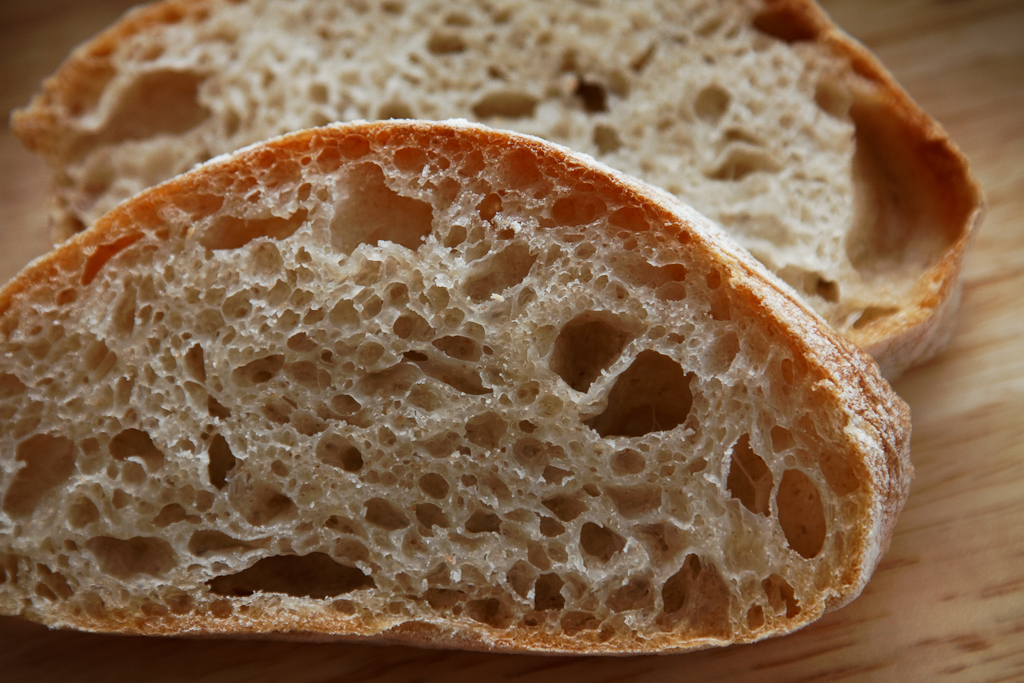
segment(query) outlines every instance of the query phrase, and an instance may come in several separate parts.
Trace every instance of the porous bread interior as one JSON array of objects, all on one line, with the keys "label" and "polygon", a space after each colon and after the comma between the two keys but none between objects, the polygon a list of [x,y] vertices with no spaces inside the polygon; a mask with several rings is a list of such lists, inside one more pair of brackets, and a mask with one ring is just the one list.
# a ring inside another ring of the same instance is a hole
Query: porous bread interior
[{"label": "porous bread interior", "polygon": [[306,148],[248,153],[241,162],[178,187],[158,208],[158,225],[129,225],[90,251],[74,282],[38,279],[0,319],[0,540],[0,611],[50,623],[142,632],[255,631],[295,628],[371,635],[412,622],[501,647],[573,651],[677,649],[751,640],[799,627],[848,594],[862,556],[871,487],[844,433],[845,416],[815,384],[820,376],[733,288],[728,269],[695,247],[684,222],[610,189],[606,178],[569,163],[547,161],[527,149],[478,146],[461,140],[377,139],[313,133]]},{"label": "porous bread interior", "polygon": [[[839,332],[874,343],[867,331],[910,314],[919,303],[921,274],[939,261],[962,232],[967,209],[939,210],[945,201],[906,157],[914,156],[898,135],[877,137],[874,120],[893,117],[873,101],[878,86],[853,72],[847,58],[799,33],[802,26],[766,22],[763,3],[662,0],[638,2],[401,2],[256,1],[169,3],[160,26],[121,37],[94,83],[83,83],[84,96],[67,107],[57,194],[69,226],[86,226],[124,199],[203,160],[277,134],[336,121],[387,118],[466,118],[554,140],[671,192],[718,223],[791,286]],[[882,359],[887,371],[898,372],[908,360]]]}]

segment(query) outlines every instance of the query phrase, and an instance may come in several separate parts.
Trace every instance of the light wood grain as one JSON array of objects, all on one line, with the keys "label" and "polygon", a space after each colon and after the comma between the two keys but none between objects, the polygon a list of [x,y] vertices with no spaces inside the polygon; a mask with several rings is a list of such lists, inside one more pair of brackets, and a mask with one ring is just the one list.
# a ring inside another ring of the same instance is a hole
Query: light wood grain
[{"label": "light wood grain", "polygon": [[[897,528],[892,547],[861,599],[793,636],[748,646],[679,656],[608,659],[492,655],[364,645],[150,639],[55,632],[12,618],[0,618],[0,681],[98,680],[295,682],[444,680],[449,682],[494,680],[567,681],[967,681],[1024,680],[1024,180],[1024,2],[1013,0],[830,0],[824,4],[839,23],[874,50],[922,105],[945,125],[970,158],[989,198],[988,216],[967,264],[964,303],[957,332],[948,351],[896,384],[914,414],[913,453],[917,474],[910,500]],[[129,2],[119,1],[40,0],[22,3],[0,2],[0,99],[4,111],[27,100],[39,80],[53,69],[70,47],[113,19]],[[0,144],[0,278],[7,278],[45,248],[47,173],[42,163],[21,149],[5,127]]]}]

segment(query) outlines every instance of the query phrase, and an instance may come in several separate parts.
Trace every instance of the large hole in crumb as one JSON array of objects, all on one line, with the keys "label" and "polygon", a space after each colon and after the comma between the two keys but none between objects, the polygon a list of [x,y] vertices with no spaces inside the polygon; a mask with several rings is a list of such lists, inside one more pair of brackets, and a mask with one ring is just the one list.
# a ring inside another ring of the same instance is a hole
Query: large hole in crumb
[{"label": "large hole in crumb", "polygon": [[820,492],[808,476],[799,470],[787,470],[784,474],[776,496],[778,510],[779,522],[790,546],[802,556],[809,559],[815,557],[821,550],[824,544],[827,528]]},{"label": "large hole in crumb", "polygon": [[625,548],[625,541],[620,535],[609,529],[591,522],[587,522],[582,527],[580,533],[580,546],[586,554],[607,562],[616,553]]},{"label": "large hole in crumb", "polygon": [[772,3],[760,11],[754,18],[752,23],[755,28],[763,33],[788,43],[816,40],[819,30],[813,19],[803,10],[795,6],[789,6],[783,3]]},{"label": "large hole in crumb", "polygon": [[743,145],[731,147],[716,167],[706,174],[708,178],[723,181],[740,181],[752,173],[761,172],[774,173],[781,169],[780,163],[763,150]]},{"label": "large hole in crumb", "polygon": [[367,500],[364,504],[366,521],[374,525],[390,531],[397,530],[409,526],[410,522],[407,516],[388,501],[382,498],[377,497]]},{"label": "large hole in crumb", "polygon": [[238,597],[249,596],[257,592],[286,594],[291,596],[321,599],[375,587],[374,580],[355,567],[339,564],[324,553],[312,553],[304,556],[289,555],[269,557],[260,560],[248,568],[237,573],[215,578],[206,583],[213,594]]},{"label": "large hole in crumb", "polygon": [[188,552],[197,557],[202,557],[208,554],[227,556],[261,547],[261,543],[236,539],[216,530],[200,530],[193,533],[188,542]]},{"label": "large hole in crumb", "polygon": [[481,356],[481,351],[480,346],[476,341],[464,336],[454,335],[456,336],[447,336],[436,339],[431,343],[436,347],[450,357],[459,360],[471,362],[475,362],[479,360]]},{"label": "large hole in crumb", "polygon": [[352,168],[348,173],[344,187],[345,195],[339,204],[330,225],[332,246],[346,254],[350,254],[361,244],[374,245],[386,241],[414,250],[420,246],[432,230],[433,210],[429,203],[401,195],[388,187],[382,168],[374,163],[362,163]]},{"label": "large hole in crumb", "polygon": [[349,443],[345,438],[333,433],[329,433],[321,437],[316,448],[316,456],[321,462],[348,472],[357,472],[362,469],[364,462],[360,451]]},{"label": "large hole in crumb", "polygon": [[749,435],[743,435],[733,447],[727,485],[732,497],[739,499],[748,510],[765,516],[769,515],[770,498],[774,483],[772,473],[763,459],[752,450],[749,443]]},{"label": "large hole in crumb", "polygon": [[237,461],[232,452],[225,438],[217,433],[212,439],[207,453],[208,459],[208,474],[211,484],[218,489],[223,489],[226,484],[228,476],[235,466]]},{"label": "large hole in crumb", "polygon": [[465,526],[466,531],[472,533],[483,533],[490,532],[495,533],[500,531],[501,521],[500,517],[496,514],[478,510],[466,521]]},{"label": "large hole in crumb", "polygon": [[87,541],[85,546],[95,557],[102,572],[120,579],[126,579],[142,574],[156,577],[161,576],[177,565],[177,555],[167,541],[152,537],[136,537],[126,540],[110,537],[96,537]]},{"label": "large hole in crumb", "polygon": [[15,460],[25,464],[15,474],[4,497],[2,507],[3,511],[12,517],[23,517],[31,514],[47,492],[65,482],[74,471],[77,449],[74,443],[67,438],[45,434],[38,434],[23,441],[16,447]]},{"label": "large hole in crumb", "polygon": [[115,460],[124,461],[135,456],[142,460],[149,471],[154,471],[162,467],[165,457],[163,453],[154,445],[149,434],[141,430],[131,428],[122,431],[113,438],[109,445],[109,452]]},{"label": "large hole in crumb", "polygon": [[228,499],[232,506],[239,511],[248,523],[255,526],[264,526],[281,517],[289,514],[297,510],[293,501],[273,486],[261,480],[248,476],[236,476],[230,478],[228,485]]},{"label": "large hole in crumb", "polygon": [[560,592],[564,584],[563,580],[558,574],[551,573],[539,576],[535,583],[535,588],[534,609],[539,611],[552,610],[552,609],[559,610],[565,606],[565,599]]},{"label": "large hole in crumb", "polygon": [[587,510],[587,506],[581,501],[571,496],[559,494],[543,500],[542,504],[564,522],[570,522]]},{"label": "large hole in crumb", "polygon": [[427,49],[432,53],[438,55],[457,53],[463,52],[466,48],[465,43],[461,37],[456,34],[450,33],[433,33],[429,38],[427,44]]},{"label": "large hole in crumb", "polygon": [[693,400],[691,383],[695,378],[694,373],[686,373],[677,362],[659,353],[650,350],[640,353],[634,362],[617,379],[609,394],[607,406],[604,412],[583,422],[603,437],[616,436],[641,436],[650,432],[670,430],[685,421],[691,409]]},{"label": "large hole in crumb", "polygon": [[609,486],[604,489],[613,503],[619,514],[628,519],[635,519],[660,508],[662,500],[662,488],[654,485],[639,485],[637,486]]},{"label": "large hole in crumb", "polygon": [[796,598],[794,589],[786,580],[777,574],[773,574],[762,582],[762,587],[770,605],[776,616],[784,615],[790,619],[800,614],[799,602]]},{"label": "large hole in crumb", "polygon": [[469,441],[483,448],[496,449],[507,430],[507,424],[501,416],[491,410],[468,420],[466,427],[466,436]]},{"label": "large hole in crumb", "polygon": [[591,311],[575,317],[564,326],[555,341],[551,359],[551,367],[571,388],[585,393],[594,381],[618,358],[624,348],[635,336],[623,323],[619,317],[611,313]]},{"label": "large hole in crumb", "polygon": [[645,578],[635,578],[629,580],[626,584],[612,592],[606,601],[608,608],[617,613],[633,610],[648,610],[654,606],[654,591],[651,582]]},{"label": "large hole in crumb", "polygon": [[537,98],[526,93],[511,91],[500,91],[487,94],[478,101],[473,107],[473,114],[480,119],[499,117],[512,119],[529,117],[533,116],[538,102]]},{"label": "large hole in crumb", "polygon": [[120,252],[142,238],[143,234],[139,232],[133,232],[110,243],[102,244],[96,246],[86,261],[81,276],[81,284],[84,286],[89,284],[108,261]]},{"label": "large hole in crumb", "polygon": [[[212,250],[237,249],[258,238],[286,239],[295,233],[305,222],[308,214],[307,209],[300,209],[288,217],[271,216],[263,218],[251,218],[245,219],[227,215],[217,216],[198,236],[199,243]],[[263,262],[267,261],[265,252]]]},{"label": "large hole in crumb", "polygon": [[699,118],[712,124],[717,124],[728,109],[731,102],[731,96],[728,91],[718,85],[712,84],[702,89],[694,100],[694,110]]},{"label": "large hole in crumb", "polygon": [[662,589],[663,610],[664,614],[658,621],[665,628],[682,619],[686,619],[690,630],[696,635],[727,637],[730,631],[729,611],[731,599],[731,592],[715,565],[702,562],[698,556],[691,554],[686,557],[680,570],[666,581]]},{"label": "large hole in crumb", "polygon": [[103,144],[112,144],[127,140],[145,139],[161,134],[178,135],[193,128],[208,118],[209,112],[198,100],[198,88],[205,78],[204,74],[189,71],[159,70],[142,74],[126,88],[114,111],[105,123],[97,141]]},{"label": "large hole in crumb", "polygon": [[487,300],[522,282],[528,275],[537,257],[524,242],[513,242],[500,252],[491,256],[475,269],[474,273],[466,280],[465,291],[474,301],[479,302]]},{"label": "large hole in crumb", "polygon": [[284,355],[276,354],[257,359],[232,371],[232,379],[239,387],[250,387],[257,384],[265,383],[272,379],[280,372],[284,365]]},{"label": "large hole in crumb", "polygon": [[599,113],[608,111],[608,98],[607,89],[601,84],[597,82],[589,81],[583,78],[578,78],[574,94],[579,99],[583,106],[585,111],[589,113]]}]

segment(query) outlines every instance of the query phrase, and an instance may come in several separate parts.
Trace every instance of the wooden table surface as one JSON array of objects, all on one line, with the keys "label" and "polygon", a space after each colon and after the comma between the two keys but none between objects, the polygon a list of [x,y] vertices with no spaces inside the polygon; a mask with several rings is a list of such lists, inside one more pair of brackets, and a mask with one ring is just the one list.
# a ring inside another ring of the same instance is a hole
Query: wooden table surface
[{"label": "wooden table surface", "polygon": [[[987,217],[966,265],[966,288],[958,330],[948,350],[937,359],[907,374],[895,387],[913,408],[913,456],[918,474],[890,550],[864,594],[850,606],[793,635],[752,645],[668,657],[580,658],[495,655],[365,645],[153,639],[56,632],[13,618],[0,618],[0,681],[181,681],[325,683],[331,681],[656,681],[1024,681],[1024,138],[1024,2],[1017,0],[830,0],[824,3],[837,22],[876,52],[923,107],[944,124],[972,162],[989,198]],[[4,114],[27,101],[41,78],[53,70],[70,48],[113,20],[133,0],[0,0],[0,105]],[[0,140],[0,279],[6,279],[47,248],[46,223],[47,171],[42,162],[22,149],[5,125]]]}]

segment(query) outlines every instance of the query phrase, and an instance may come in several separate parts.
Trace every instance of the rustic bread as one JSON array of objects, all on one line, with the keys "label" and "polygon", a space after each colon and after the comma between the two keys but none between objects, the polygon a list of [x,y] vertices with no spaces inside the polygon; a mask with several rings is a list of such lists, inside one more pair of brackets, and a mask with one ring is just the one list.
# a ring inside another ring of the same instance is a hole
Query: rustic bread
[{"label": "rustic bread", "polygon": [[751,641],[797,629],[860,594],[887,543],[910,482],[908,411],[865,354],[843,340],[710,222],[673,199],[562,147],[464,122],[380,122],[333,126],[292,134],[211,162],[133,198],[23,271],[0,294],[0,610],[59,627],[142,634],[298,634],[324,638],[365,637],[453,647],[584,653],[664,652]]},{"label": "rustic bread", "polygon": [[29,147],[47,155],[56,171],[57,226],[62,237],[89,224],[127,197],[210,157],[285,132],[341,120],[388,118],[465,118],[544,137],[595,156],[614,167],[663,188],[714,220],[789,284],[836,329],[874,356],[890,379],[946,343],[957,302],[960,265],[979,216],[979,195],[961,155],[870,55],[835,28],[811,1],[673,0],[550,2],[524,0],[484,3],[462,0],[321,2],[317,0],[171,0],[136,11],[73,53],[26,109],[14,115],[14,128]]}]

